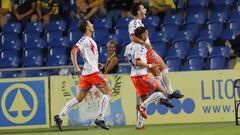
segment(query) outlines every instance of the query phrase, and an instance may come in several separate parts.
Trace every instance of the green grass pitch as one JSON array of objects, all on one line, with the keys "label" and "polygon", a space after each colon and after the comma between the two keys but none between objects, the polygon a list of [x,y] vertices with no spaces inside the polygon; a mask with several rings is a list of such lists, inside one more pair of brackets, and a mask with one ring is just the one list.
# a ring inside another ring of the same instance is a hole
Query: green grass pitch
[{"label": "green grass pitch", "polygon": [[99,128],[93,127],[68,128],[63,128],[66,130],[60,133],[56,128],[46,129],[40,129],[39,131],[33,130],[24,130],[16,131],[19,133],[15,133],[8,131],[8,133],[1,131],[0,130],[0,134],[15,135],[15,134],[20,135],[240,135],[240,126],[235,126],[235,125],[234,121],[230,123],[212,123],[190,124],[184,124],[152,125],[148,125],[146,126],[146,130],[140,130],[142,131],[135,130],[135,126],[131,126],[111,127],[110,131],[103,130]]}]

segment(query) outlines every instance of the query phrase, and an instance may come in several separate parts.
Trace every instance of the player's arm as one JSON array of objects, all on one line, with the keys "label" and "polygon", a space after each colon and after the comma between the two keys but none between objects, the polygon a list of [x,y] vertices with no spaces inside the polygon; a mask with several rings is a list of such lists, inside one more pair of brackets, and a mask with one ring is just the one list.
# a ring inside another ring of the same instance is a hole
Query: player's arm
[{"label": "player's arm", "polygon": [[140,58],[137,58],[136,61],[136,66],[147,68],[151,68],[159,66],[159,64],[149,64],[142,62]]},{"label": "player's arm", "polygon": [[79,50],[77,47],[73,47],[73,49],[71,51],[71,60],[73,64],[74,69],[74,73],[78,75],[82,72],[81,71],[78,65],[77,60],[77,54]]}]

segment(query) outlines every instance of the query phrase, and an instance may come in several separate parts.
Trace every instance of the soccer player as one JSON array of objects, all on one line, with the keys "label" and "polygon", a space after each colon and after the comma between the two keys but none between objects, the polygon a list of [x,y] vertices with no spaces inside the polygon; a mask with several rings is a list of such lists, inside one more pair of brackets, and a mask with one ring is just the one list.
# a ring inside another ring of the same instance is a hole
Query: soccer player
[{"label": "soccer player", "polygon": [[[62,121],[64,117],[65,116],[66,116],[73,106],[79,104],[85,97],[92,86],[96,86],[100,91],[104,93],[104,95],[101,100],[100,107],[97,119],[95,120],[95,124],[104,129],[109,130],[109,127],[106,126],[104,120],[105,113],[107,109],[112,92],[110,87],[107,82],[106,78],[99,72],[98,65],[98,51],[97,46],[95,42],[92,38],[91,36],[94,31],[94,28],[92,23],[88,21],[84,21],[80,23],[79,28],[82,33],[84,33],[83,37],[76,44],[71,51],[71,59],[73,64],[74,70],[76,74],[80,75],[79,84],[79,91],[78,95],[67,102],[60,113],[57,115],[55,115],[54,119],[60,131],[62,131]],[[84,60],[84,64],[83,69],[81,75],[80,74],[81,71],[78,65],[77,60],[77,53],[80,52]]]},{"label": "soccer player", "polygon": [[[128,60],[132,68],[131,71],[131,78],[134,85],[137,93],[140,98],[142,103],[138,106],[137,107],[138,113],[138,118],[137,125],[136,129],[143,129],[143,119],[141,118],[147,118],[146,109],[148,106],[150,104],[157,101],[159,102],[159,100],[163,102],[167,107],[173,107],[173,105],[169,102],[168,101],[164,95],[165,91],[165,89],[161,86],[159,81],[158,81],[152,77],[149,76],[147,72],[147,68],[152,68],[160,66],[157,64],[147,64],[147,61],[146,56],[148,51],[146,47],[143,45],[133,42],[129,44],[129,50],[127,54],[128,58]],[[135,32],[135,36],[143,40],[143,41],[147,40],[148,36],[148,33],[146,28],[141,26],[137,28],[136,28],[134,34]],[[143,116],[139,118],[139,114]],[[153,93],[151,92],[156,91]]]},{"label": "soccer player", "polygon": [[[141,26],[145,26],[142,23],[142,19],[145,19],[146,17],[146,13],[147,11],[143,4],[139,3],[135,3],[132,8],[132,13],[134,17],[134,18],[129,24],[128,29],[130,36],[131,41],[137,43],[144,45],[148,49],[146,57],[147,57],[147,63],[150,64],[156,64],[160,66],[152,67],[147,67],[158,81],[161,82],[162,79],[165,85],[166,85],[166,89],[168,94],[168,98],[170,99],[175,98],[182,98],[183,96],[183,95],[173,91],[173,89],[170,81],[168,75],[168,68],[167,66],[159,55],[155,52],[150,43],[150,41],[148,37],[145,41],[139,38],[134,34],[134,30],[139,27]],[[125,55],[124,53],[125,57],[128,51],[130,47],[126,46]]]}]

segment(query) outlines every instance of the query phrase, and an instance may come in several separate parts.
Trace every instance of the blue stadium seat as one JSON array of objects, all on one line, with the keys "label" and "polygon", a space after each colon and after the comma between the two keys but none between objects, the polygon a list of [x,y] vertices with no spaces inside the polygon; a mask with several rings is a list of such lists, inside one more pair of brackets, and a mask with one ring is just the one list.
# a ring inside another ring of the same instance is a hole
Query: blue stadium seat
[{"label": "blue stadium seat", "polygon": [[209,59],[209,69],[212,70],[227,69],[228,67],[227,61],[224,56],[210,56]]},{"label": "blue stadium seat", "polygon": [[94,28],[97,29],[111,29],[112,27],[112,20],[107,18],[95,18],[94,21]]},{"label": "blue stadium seat", "polygon": [[112,36],[109,37],[109,34],[108,29],[95,29],[94,33],[93,34],[93,38],[96,42],[98,44],[106,44],[108,41]]},{"label": "blue stadium seat", "polygon": [[[83,57],[79,54],[81,53],[77,53],[77,60],[78,64],[84,64],[84,62]],[[71,66],[72,64],[71,57],[68,57],[68,62]]]},{"label": "blue stadium seat", "polygon": [[28,71],[23,71],[23,73],[22,73],[24,77],[45,77],[49,76],[49,73],[46,71],[40,71],[30,70],[26,70]]},{"label": "blue stadium seat", "polygon": [[190,50],[189,57],[196,57],[200,56],[206,59],[207,57],[208,59],[209,53],[208,48],[206,47],[197,47],[193,48]]},{"label": "blue stadium seat", "polygon": [[23,62],[23,66],[26,67],[39,67],[44,65],[44,58],[42,53],[41,50],[37,49],[26,49],[24,52]]},{"label": "blue stadium seat", "polygon": [[168,24],[172,24],[181,25],[183,20],[182,16],[178,14],[169,14],[165,16],[163,21],[163,25],[164,23],[165,25]]},{"label": "blue stadium seat", "polygon": [[66,52],[66,48],[51,48],[49,51],[47,63],[47,66],[62,66],[67,65],[67,59]]},{"label": "blue stadium seat", "polygon": [[3,43],[2,45],[2,49],[5,50],[13,50],[20,51],[21,47],[21,41],[18,39],[11,39],[13,40],[8,40]]},{"label": "blue stadium seat", "polygon": [[207,39],[206,37],[206,39],[199,37],[197,40],[196,46],[202,48],[207,48],[209,46],[213,46],[213,41],[211,39]]},{"label": "blue stadium seat", "polygon": [[69,30],[71,31],[78,30],[78,26],[80,22],[80,20],[76,19],[72,19],[70,23]]},{"label": "blue stadium seat", "polygon": [[107,46],[105,45],[99,45],[99,49],[98,47],[99,51],[99,62],[101,63],[105,63],[107,58],[108,53],[107,50]]},{"label": "blue stadium seat", "polygon": [[5,50],[7,51],[3,51],[1,52],[0,63],[0,68],[15,68],[19,67],[20,62],[18,54],[19,53],[15,50]]},{"label": "blue stadium seat", "polygon": [[130,42],[130,37],[129,36],[128,29],[124,28],[121,28],[117,29],[115,34],[114,37],[114,38],[120,45],[125,43]]},{"label": "blue stadium seat", "polygon": [[215,3],[213,4],[218,6],[225,5],[232,6],[234,4],[235,0],[212,0],[212,2]]},{"label": "blue stadium seat", "polygon": [[149,27],[147,26],[154,27],[158,27],[160,23],[160,18],[157,16],[147,16],[146,19],[143,20],[143,22],[144,26]]},{"label": "blue stadium seat", "polygon": [[209,21],[214,21],[223,22],[227,22],[229,16],[228,13],[229,11],[228,10],[229,8],[225,6],[214,6],[211,13],[209,17]]},{"label": "blue stadium seat", "polygon": [[204,29],[201,31],[200,32],[198,39],[207,39],[216,40],[218,38],[218,34],[214,33],[212,30],[206,29]]},{"label": "blue stadium seat", "polygon": [[163,34],[161,32],[157,31],[151,31],[153,32],[149,32],[149,38],[151,42],[157,42],[162,40],[161,34]]},{"label": "blue stadium seat", "polygon": [[221,39],[231,40],[235,39],[237,32],[237,31],[230,29],[225,29],[220,36]]},{"label": "blue stadium seat", "polygon": [[187,66],[182,66],[180,70],[183,71],[194,71],[203,70],[202,67],[198,66],[199,65],[195,65],[189,66],[191,65],[185,65]]},{"label": "blue stadium seat", "polygon": [[31,32],[27,33],[23,33],[22,36],[22,40],[25,45],[27,42],[30,42],[36,39],[39,39],[40,37],[40,32]]},{"label": "blue stadium seat", "polygon": [[203,69],[204,61],[204,57],[200,56],[191,56],[187,58],[188,64],[189,66],[193,66],[200,67],[200,69]]},{"label": "blue stadium seat", "polygon": [[38,32],[42,33],[44,30],[44,26],[42,22],[40,21],[36,22],[31,22],[27,23],[25,28],[24,33],[34,32]]},{"label": "blue stadium seat", "polygon": [[47,31],[49,32],[58,31],[66,31],[66,22],[62,20],[58,20],[60,21],[50,21],[48,25]]},{"label": "blue stadium seat", "polygon": [[169,24],[167,25],[163,25],[162,28],[162,33],[163,31],[162,35],[162,39],[166,41],[168,41],[172,40],[175,36],[176,31],[178,30],[178,26],[173,24]]},{"label": "blue stadium seat", "polygon": [[225,56],[223,57],[228,58],[230,54],[230,48],[228,47],[223,46],[221,47],[214,47],[211,53],[211,56]]},{"label": "blue stadium seat", "polygon": [[190,46],[190,42],[186,40],[181,40],[183,41],[178,41],[173,44],[174,49],[176,49],[177,56],[181,59],[187,58],[185,57],[188,55]]},{"label": "blue stadium seat", "polygon": [[240,31],[240,22],[238,22],[230,21],[229,24],[229,28],[231,31],[232,29],[234,33],[236,33]]},{"label": "blue stadium seat", "polygon": [[46,41],[42,38],[35,38],[37,39],[27,40],[28,41],[24,44],[23,48],[24,46],[24,49],[43,49],[47,47],[47,45]]},{"label": "blue stadium seat", "polygon": [[2,31],[2,33],[5,33],[3,34],[8,33],[20,33],[21,31],[21,24],[16,22],[12,22],[14,23],[7,23],[7,24],[3,26]]},{"label": "blue stadium seat", "polygon": [[199,25],[195,23],[188,23],[184,24],[184,31],[186,31],[191,35],[193,36],[191,37],[196,37],[199,33],[200,29]]},{"label": "blue stadium seat", "polygon": [[119,66],[117,73],[122,74],[130,74],[131,70],[131,67],[129,66]]},{"label": "blue stadium seat", "polygon": [[18,39],[18,37],[17,33],[4,33],[6,34],[2,34],[2,41],[1,39],[2,44],[7,41],[9,41],[13,40]]},{"label": "blue stadium seat", "polygon": [[187,31],[179,31],[175,33],[175,36],[172,42],[174,44],[176,43],[174,42],[185,41],[191,41],[195,38],[193,34],[192,36],[191,33]]},{"label": "blue stadium seat", "polygon": [[209,0],[189,0],[188,3],[189,6],[201,6],[208,7],[209,3],[210,3]]},{"label": "blue stadium seat", "polygon": [[128,28],[128,26],[129,22],[133,19],[131,18],[119,18],[117,21],[116,25],[116,29],[121,28]]},{"label": "blue stadium seat", "polygon": [[62,32],[56,31],[54,32],[48,32],[46,36],[47,42],[50,48],[51,47],[68,47],[69,45],[69,43],[67,37],[63,37]]},{"label": "blue stadium seat", "polygon": [[235,12],[232,13],[230,18],[230,22],[240,22],[240,12],[235,11]]},{"label": "blue stadium seat", "polygon": [[20,73],[15,71],[8,71],[6,72],[0,72],[0,78],[16,78],[20,76]]},{"label": "blue stadium seat", "polygon": [[81,38],[83,35],[80,31],[81,30],[70,30],[68,35],[69,45],[71,47],[75,45]]},{"label": "blue stadium seat", "polygon": [[207,25],[208,25],[208,30],[212,31],[213,36],[216,37],[220,36],[221,32],[222,34],[223,27],[223,23],[216,21],[209,21]]},{"label": "blue stadium seat", "polygon": [[178,58],[168,58],[165,60],[170,72],[175,71],[179,71],[181,62],[182,61]]},{"label": "blue stadium seat", "polygon": [[207,19],[207,15],[206,11],[204,7],[200,7],[192,6],[193,7],[189,7],[187,12],[186,19],[187,17],[186,22],[187,23],[192,23],[203,24],[205,23]]},{"label": "blue stadium seat", "polygon": [[158,41],[160,42],[151,42],[152,46],[158,55],[160,55],[163,59],[165,57],[166,53],[166,43],[162,41]]}]

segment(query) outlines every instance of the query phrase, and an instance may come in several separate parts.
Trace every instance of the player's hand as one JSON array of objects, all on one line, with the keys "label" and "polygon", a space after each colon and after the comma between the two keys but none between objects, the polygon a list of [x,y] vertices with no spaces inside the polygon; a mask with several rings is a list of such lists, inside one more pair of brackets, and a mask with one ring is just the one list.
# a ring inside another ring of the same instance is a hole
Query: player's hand
[{"label": "player's hand", "polygon": [[74,74],[76,75],[80,75],[81,73],[81,69],[77,66],[78,67],[74,67]]},{"label": "player's hand", "polygon": [[98,67],[101,71],[103,69],[104,65],[105,64],[98,63]]}]

